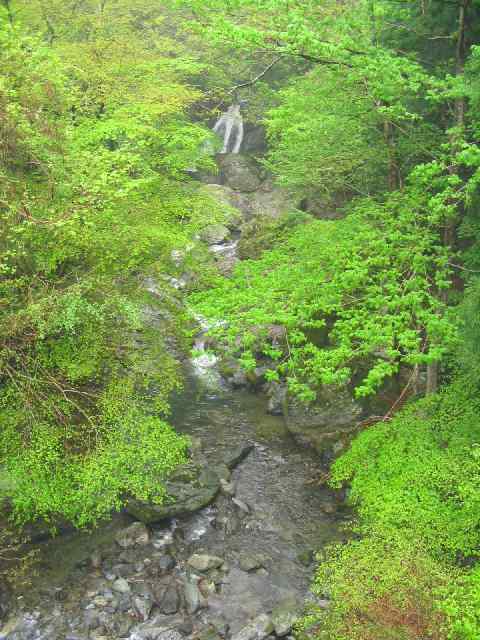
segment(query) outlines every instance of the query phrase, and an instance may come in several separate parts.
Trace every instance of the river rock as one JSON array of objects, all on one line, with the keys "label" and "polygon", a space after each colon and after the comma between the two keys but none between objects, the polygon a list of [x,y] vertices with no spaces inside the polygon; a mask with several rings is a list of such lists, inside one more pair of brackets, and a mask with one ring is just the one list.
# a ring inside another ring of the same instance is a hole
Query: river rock
[{"label": "river rock", "polygon": [[150,503],[133,498],[128,499],[126,506],[126,511],[139,520],[147,524],[161,521],[169,518],[187,515],[197,511],[211,503],[219,493],[220,487],[220,479],[213,469],[199,464],[190,463],[180,467],[165,484],[169,498],[168,502],[161,504]]},{"label": "river rock", "polygon": [[237,154],[219,154],[217,158],[220,170],[219,175],[221,182],[235,191],[246,193],[254,192],[259,188],[265,177],[265,173],[261,165],[252,158],[245,155]]},{"label": "river rock", "polygon": [[331,389],[322,391],[314,405],[307,407],[298,403],[290,403],[286,420],[287,428],[300,443],[312,446],[319,454],[331,450],[339,441],[350,439],[355,432],[362,410],[347,391],[342,389]]},{"label": "river rock", "polygon": [[242,462],[246,459],[246,457],[254,450],[254,444],[247,443],[238,446],[228,451],[224,456],[223,461],[227,466],[231,470],[238,466]]},{"label": "river rock", "polygon": [[142,546],[148,544],[150,536],[148,530],[145,525],[140,522],[136,522],[117,533],[115,538],[118,545],[123,548],[127,548],[137,546]]},{"label": "river rock", "polygon": [[223,558],[216,556],[204,554],[193,554],[188,560],[188,564],[195,569],[202,572],[218,568],[222,566],[224,561]]},{"label": "river rock", "polygon": [[229,496],[231,497],[235,495],[235,488],[234,484],[223,479],[220,480],[220,481],[222,492],[224,495]]},{"label": "river rock", "polygon": [[192,580],[185,581],[184,593],[186,609],[189,614],[193,614],[197,612],[200,608],[204,608],[207,604],[206,600],[201,593],[198,586],[197,582]]},{"label": "river rock", "polygon": [[240,630],[240,631],[233,635],[231,640],[262,640],[273,632],[274,628],[271,618],[266,614],[261,614]]},{"label": "river rock", "polygon": [[112,589],[119,593],[126,594],[126,593],[130,593],[131,589],[129,584],[125,578],[120,577],[114,581],[112,585]]},{"label": "river rock", "polygon": [[263,554],[249,555],[246,554],[241,556],[239,561],[239,565],[242,571],[249,572],[254,571],[261,568],[265,566],[266,558]]},{"label": "river rock", "polygon": [[200,234],[201,239],[208,245],[214,245],[219,244],[225,242],[229,238],[230,234],[229,229],[225,226],[221,224],[213,224],[209,225],[202,230]]},{"label": "river rock", "polygon": [[272,622],[274,627],[275,633],[279,638],[287,635],[292,631],[293,627],[299,618],[299,615],[295,607],[290,603],[284,603],[275,608],[272,613]]},{"label": "river rock", "polygon": [[154,597],[161,613],[165,615],[173,615],[180,609],[180,599],[177,586],[171,579],[166,583],[158,583],[154,585]]},{"label": "river rock", "polygon": [[267,413],[278,416],[283,415],[287,413],[287,388],[285,384],[273,381],[269,383],[267,391],[268,400]]},{"label": "river rock", "polygon": [[136,615],[140,620],[145,622],[149,619],[151,611],[152,611],[153,603],[149,598],[143,598],[139,596],[133,598],[132,602],[134,610]]}]

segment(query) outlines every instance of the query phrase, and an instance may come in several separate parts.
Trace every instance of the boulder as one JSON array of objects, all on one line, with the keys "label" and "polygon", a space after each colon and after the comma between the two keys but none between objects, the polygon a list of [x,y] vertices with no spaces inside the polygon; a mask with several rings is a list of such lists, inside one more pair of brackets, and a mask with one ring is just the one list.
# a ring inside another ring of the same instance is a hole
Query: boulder
[{"label": "boulder", "polygon": [[285,384],[274,382],[269,383],[267,393],[268,399],[267,412],[268,414],[278,416],[287,414],[287,388]]},{"label": "boulder", "polygon": [[214,469],[195,463],[189,463],[180,467],[165,484],[169,498],[162,504],[151,503],[132,498],[128,500],[125,508],[128,513],[142,522],[147,524],[157,522],[174,517],[187,515],[197,511],[211,503],[220,491],[220,480]]},{"label": "boulder", "polygon": [[136,546],[143,546],[149,543],[150,535],[146,526],[141,522],[136,522],[128,527],[118,532],[115,537],[117,544],[121,547],[125,549]]},{"label": "boulder", "polygon": [[232,635],[232,640],[262,640],[273,632],[274,628],[271,617],[266,614],[261,614],[244,627],[238,632]]},{"label": "boulder", "polygon": [[224,455],[223,460],[224,464],[231,470],[237,467],[240,463],[244,461],[253,450],[255,445],[248,443],[242,444],[230,450]]},{"label": "boulder", "polygon": [[225,242],[229,238],[230,234],[229,229],[225,226],[221,224],[213,224],[209,225],[202,230],[200,234],[201,239],[208,245],[214,245],[219,244]]},{"label": "boulder", "polygon": [[221,567],[224,561],[221,557],[211,555],[203,554],[193,554],[188,560],[188,564],[195,569],[202,572]]},{"label": "boulder", "polygon": [[165,585],[156,585],[154,592],[156,601],[158,605],[160,613],[167,615],[176,614],[180,607],[180,599],[177,587],[174,582],[171,581]]},{"label": "boulder", "polygon": [[313,447],[318,453],[322,454],[333,449],[338,451],[344,447],[339,447],[343,440],[348,440],[355,433],[357,425],[362,413],[362,409],[353,399],[347,390],[342,389],[323,390],[314,404],[309,406],[290,402],[286,419],[286,427],[300,443]]},{"label": "boulder", "polygon": [[148,620],[152,611],[153,603],[149,598],[143,598],[138,596],[133,598],[132,602],[134,611],[136,615],[140,620],[144,622]]},{"label": "boulder", "polygon": [[126,593],[130,593],[131,589],[129,584],[125,578],[118,578],[113,582],[112,587],[113,590],[119,593],[125,594]]},{"label": "boulder", "polygon": [[218,154],[217,159],[219,167],[219,175],[222,183],[234,190],[245,193],[250,193],[258,190],[265,177],[265,173],[262,167],[252,158],[248,156],[240,154]]},{"label": "boulder", "polygon": [[245,554],[240,557],[239,565],[242,571],[249,572],[254,571],[261,568],[265,566],[266,560],[265,556],[261,554],[251,555]]},{"label": "boulder", "polygon": [[299,617],[298,611],[296,609],[290,602],[278,605],[273,611],[272,614],[272,622],[274,627],[275,633],[278,637],[283,637],[289,634],[292,630]]}]

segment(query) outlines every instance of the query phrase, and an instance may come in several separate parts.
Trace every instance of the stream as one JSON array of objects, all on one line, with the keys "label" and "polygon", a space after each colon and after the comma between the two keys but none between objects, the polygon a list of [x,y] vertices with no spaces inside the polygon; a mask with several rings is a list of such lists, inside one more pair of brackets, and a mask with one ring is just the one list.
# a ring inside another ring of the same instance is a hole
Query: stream
[{"label": "stream", "polygon": [[[179,640],[184,637],[236,637],[240,640],[264,637],[270,629],[245,633],[245,627],[252,620],[279,609],[301,611],[304,600],[310,598],[309,589],[314,567],[313,552],[341,536],[335,500],[329,491],[311,482],[320,472],[319,460],[312,451],[297,446],[285,428],[282,418],[266,415],[264,397],[244,391],[232,391],[213,384],[204,359],[203,370],[194,359],[195,367],[187,379],[186,390],[174,401],[172,422],[179,431],[201,439],[208,461],[220,461],[225,452],[239,446],[253,445],[251,452],[235,469],[228,484],[234,488],[234,496],[223,493],[210,506],[191,516],[153,526],[147,533],[148,541],[121,547],[118,542],[123,531],[131,525],[133,519],[121,513],[92,532],[77,532],[63,535],[39,545],[38,574],[30,587],[16,596],[15,613],[0,632],[0,639],[19,640],[74,640],[122,638],[133,640]],[[219,559],[209,571],[197,571],[187,562],[196,553]],[[159,607],[158,590],[165,586],[171,590]]]}]

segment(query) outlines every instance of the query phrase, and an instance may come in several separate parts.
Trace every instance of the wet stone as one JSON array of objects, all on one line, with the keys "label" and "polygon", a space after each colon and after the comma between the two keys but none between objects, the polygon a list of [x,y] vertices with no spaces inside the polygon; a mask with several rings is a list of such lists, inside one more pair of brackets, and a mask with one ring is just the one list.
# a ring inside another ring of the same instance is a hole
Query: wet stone
[{"label": "wet stone", "polygon": [[266,562],[266,557],[260,554],[255,555],[242,555],[239,560],[239,565],[242,570],[248,572],[254,571],[264,567]]},{"label": "wet stone", "polygon": [[130,586],[126,579],[122,578],[118,578],[113,582],[112,587],[114,590],[120,593],[129,593],[131,590]]},{"label": "wet stone", "polygon": [[157,564],[158,568],[163,572],[167,572],[171,570],[175,567],[176,563],[176,561],[172,556],[168,555],[163,555],[158,559]]},{"label": "wet stone", "polygon": [[273,632],[274,628],[271,618],[266,614],[261,614],[244,627],[237,633],[232,636],[232,640],[262,640]]},{"label": "wet stone", "polygon": [[224,561],[223,558],[216,556],[204,554],[194,554],[188,559],[188,564],[195,569],[202,572],[221,567]]},{"label": "wet stone", "polygon": [[143,598],[138,596],[133,598],[132,602],[134,610],[136,615],[140,620],[145,622],[149,619],[153,606],[153,602],[148,598]]},{"label": "wet stone", "polygon": [[147,545],[150,538],[149,531],[143,523],[139,522],[136,522],[128,527],[118,532],[116,536],[116,540],[119,546],[126,549],[130,547]]},{"label": "wet stone", "polygon": [[155,599],[159,607],[160,612],[166,615],[176,614],[180,607],[180,600],[177,588],[174,583],[171,583],[166,586],[161,585],[160,588],[155,589]]}]

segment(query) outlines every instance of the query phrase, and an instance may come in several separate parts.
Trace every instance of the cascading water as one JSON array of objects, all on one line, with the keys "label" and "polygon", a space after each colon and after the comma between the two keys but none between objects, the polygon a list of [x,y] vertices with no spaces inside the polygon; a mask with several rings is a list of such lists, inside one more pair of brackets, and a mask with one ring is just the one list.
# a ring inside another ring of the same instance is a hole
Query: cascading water
[{"label": "cascading water", "polygon": [[224,154],[229,153],[238,154],[240,152],[244,136],[244,128],[243,119],[241,113],[242,102],[231,105],[225,113],[219,118],[212,130],[219,135],[223,135],[223,147],[220,153]]}]

